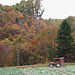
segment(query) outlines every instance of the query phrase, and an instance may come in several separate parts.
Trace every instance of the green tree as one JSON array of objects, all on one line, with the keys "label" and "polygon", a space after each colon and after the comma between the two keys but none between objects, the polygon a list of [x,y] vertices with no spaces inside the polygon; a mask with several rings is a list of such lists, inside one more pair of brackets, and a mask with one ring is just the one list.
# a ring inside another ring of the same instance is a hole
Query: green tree
[{"label": "green tree", "polygon": [[59,57],[63,56],[67,58],[68,58],[68,54],[69,56],[72,52],[71,48],[72,50],[72,45],[73,39],[71,35],[71,26],[67,20],[65,19],[60,26],[59,31],[58,29],[57,42],[58,45],[57,48],[58,51],[57,52]]},{"label": "green tree", "polygon": [[16,8],[20,7],[19,8],[20,12],[24,13],[32,17],[33,18],[37,18],[38,16],[40,19],[43,13],[45,11],[41,9],[41,1],[43,0],[26,0],[28,1],[24,0],[21,0],[20,4],[16,4]]}]

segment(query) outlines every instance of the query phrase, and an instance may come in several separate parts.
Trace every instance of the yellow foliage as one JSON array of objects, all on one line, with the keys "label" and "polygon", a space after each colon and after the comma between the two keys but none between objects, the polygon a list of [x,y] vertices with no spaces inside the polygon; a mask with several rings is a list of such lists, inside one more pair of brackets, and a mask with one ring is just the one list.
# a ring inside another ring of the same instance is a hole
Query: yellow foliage
[{"label": "yellow foliage", "polygon": [[6,38],[3,40],[2,41],[3,44],[8,44],[12,42],[7,38]]},{"label": "yellow foliage", "polygon": [[14,28],[12,29],[19,29],[19,26],[16,24],[15,23],[12,27]]}]

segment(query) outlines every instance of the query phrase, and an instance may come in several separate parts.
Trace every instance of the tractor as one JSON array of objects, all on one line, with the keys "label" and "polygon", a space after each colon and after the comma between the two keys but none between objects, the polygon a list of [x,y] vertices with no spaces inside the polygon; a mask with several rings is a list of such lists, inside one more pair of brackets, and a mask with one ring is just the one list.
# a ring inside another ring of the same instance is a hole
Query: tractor
[{"label": "tractor", "polygon": [[64,58],[65,57],[60,57],[62,58],[54,58],[52,63],[51,61],[48,66],[52,68],[53,66],[60,67],[65,65]]}]

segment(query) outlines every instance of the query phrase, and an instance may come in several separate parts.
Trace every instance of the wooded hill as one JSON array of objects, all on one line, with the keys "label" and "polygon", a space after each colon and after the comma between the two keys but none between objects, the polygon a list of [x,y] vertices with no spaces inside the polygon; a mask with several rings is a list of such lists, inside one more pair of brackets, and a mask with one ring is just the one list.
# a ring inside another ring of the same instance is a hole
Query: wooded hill
[{"label": "wooded hill", "polygon": [[[56,53],[57,49],[56,47],[58,44],[56,42],[57,34],[57,30],[58,32],[59,27],[64,19],[45,19],[45,20],[41,18],[44,11],[44,10],[41,9],[41,0],[27,0],[29,1],[22,0],[19,4],[17,3],[16,5],[10,6],[4,6],[0,4],[0,66],[9,66],[24,65],[31,64],[44,63],[49,61],[53,61],[51,60],[55,57],[59,57],[58,56]],[[67,19],[69,22],[71,26],[72,30],[72,35],[75,41],[75,17],[71,16],[70,15]],[[68,58],[67,60],[66,58],[66,62],[75,62],[75,42],[74,41],[73,46],[72,50],[73,52]]]}]

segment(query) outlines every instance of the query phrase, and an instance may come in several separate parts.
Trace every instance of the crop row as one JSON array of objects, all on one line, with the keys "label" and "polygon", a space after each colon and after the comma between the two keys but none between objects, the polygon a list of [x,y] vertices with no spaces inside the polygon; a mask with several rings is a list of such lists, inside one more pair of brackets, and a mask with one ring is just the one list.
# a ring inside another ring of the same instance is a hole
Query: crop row
[{"label": "crop row", "polygon": [[25,75],[23,73],[16,68],[0,68],[0,75]]},{"label": "crop row", "polygon": [[53,67],[54,68],[47,67],[43,67],[29,68],[25,68],[19,70],[23,70],[21,71],[27,75],[75,75],[75,66],[64,66],[59,68]]},{"label": "crop row", "polygon": [[18,68],[20,69],[14,68],[0,68],[0,75],[75,75],[75,66],[63,66],[59,68],[55,67],[52,68],[48,67],[42,67],[28,68]]}]

